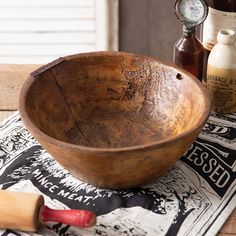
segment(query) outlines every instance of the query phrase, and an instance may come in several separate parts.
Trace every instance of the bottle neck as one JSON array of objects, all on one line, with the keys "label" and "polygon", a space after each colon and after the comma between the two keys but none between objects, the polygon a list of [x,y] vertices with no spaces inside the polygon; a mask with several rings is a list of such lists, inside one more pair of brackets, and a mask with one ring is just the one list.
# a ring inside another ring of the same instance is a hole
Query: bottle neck
[{"label": "bottle neck", "polygon": [[183,37],[195,37],[196,27],[186,27],[184,24],[183,29]]}]

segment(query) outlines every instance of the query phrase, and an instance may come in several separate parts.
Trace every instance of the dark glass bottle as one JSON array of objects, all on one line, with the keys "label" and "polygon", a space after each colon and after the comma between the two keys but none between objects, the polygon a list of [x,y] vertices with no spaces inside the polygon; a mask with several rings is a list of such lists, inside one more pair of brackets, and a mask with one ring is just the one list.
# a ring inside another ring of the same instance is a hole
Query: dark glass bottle
[{"label": "dark glass bottle", "polygon": [[230,29],[236,31],[236,0],[207,0],[207,1],[209,5],[209,11],[208,16],[203,25],[202,35],[201,38],[204,46],[209,52],[217,42],[217,33],[222,29]]},{"label": "dark glass bottle", "polygon": [[174,51],[173,60],[174,64],[175,64],[183,68],[194,75],[195,76],[201,81],[205,78],[206,73],[207,59],[207,52],[200,41],[196,36],[195,31],[195,27],[191,28],[186,28],[184,25],[183,30],[183,36],[176,43],[174,47]]}]

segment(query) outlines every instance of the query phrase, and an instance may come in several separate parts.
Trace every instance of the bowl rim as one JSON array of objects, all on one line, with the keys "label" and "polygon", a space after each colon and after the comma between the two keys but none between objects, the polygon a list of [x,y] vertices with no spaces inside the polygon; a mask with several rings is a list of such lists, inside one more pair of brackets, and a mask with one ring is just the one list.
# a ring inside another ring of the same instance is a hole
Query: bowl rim
[{"label": "bowl rim", "polygon": [[[170,143],[174,143],[196,131],[202,127],[210,116],[211,106],[210,99],[207,91],[205,87],[197,78],[187,71],[169,62],[165,62],[158,59],[154,57],[133,53],[122,52],[114,51],[99,51],[93,52],[80,53],[67,56],[59,58],[45,65],[41,66],[37,69],[30,73],[29,77],[24,83],[21,89],[19,99],[19,112],[23,122],[30,134],[32,129],[32,136],[34,137],[33,133],[37,133],[38,135],[43,137],[48,143],[62,147],[69,147],[77,150],[81,152],[98,153],[108,153],[134,151],[149,149],[160,147],[164,147]],[[28,90],[36,78],[33,77],[65,61],[78,58],[87,57],[93,56],[119,56],[140,57],[149,60],[154,60],[158,63],[175,69],[191,78],[194,82],[199,88],[205,102],[205,105],[197,122],[195,126],[177,135],[170,138],[166,138],[155,142],[149,142],[151,143],[124,147],[111,148],[107,147],[94,147],[84,146],[66,142],[61,140],[56,139],[40,130],[33,122],[30,118],[25,108],[26,104],[26,98]]]}]

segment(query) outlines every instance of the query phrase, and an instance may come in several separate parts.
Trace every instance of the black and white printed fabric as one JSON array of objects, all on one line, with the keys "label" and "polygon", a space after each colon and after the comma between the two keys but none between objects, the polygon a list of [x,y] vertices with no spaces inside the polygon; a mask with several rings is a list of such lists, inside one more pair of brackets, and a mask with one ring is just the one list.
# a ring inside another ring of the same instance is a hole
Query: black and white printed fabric
[{"label": "black and white printed fabric", "polygon": [[66,209],[73,208],[90,210],[98,214],[96,226],[85,230],[53,222],[41,227],[38,233],[28,233],[5,230],[0,231],[0,235],[4,236],[23,235],[61,235],[66,236],[75,235],[130,236],[184,235],[188,236],[205,235],[215,235],[235,207],[236,203],[236,120],[236,114],[224,116],[211,116],[199,137],[176,165],[164,175],[149,185],[133,189],[114,191],[94,187],[75,178],[59,165],[25,129],[18,113],[16,113],[0,126],[0,188],[11,190],[39,193],[43,195],[47,206],[57,209]]}]

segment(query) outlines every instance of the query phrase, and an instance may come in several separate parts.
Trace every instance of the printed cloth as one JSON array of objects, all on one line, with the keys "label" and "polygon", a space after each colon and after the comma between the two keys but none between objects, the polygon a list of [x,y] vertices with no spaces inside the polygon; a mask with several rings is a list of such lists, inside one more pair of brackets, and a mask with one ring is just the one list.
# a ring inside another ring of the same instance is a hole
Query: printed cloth
[{"label": "printed cloth", "polygon": [[65,209],[74,208],[91,210],[97,214],[97,222],[94,227],[87,229],[82,229],[54,222],[41,226],[40,231],[36,233],[17,232],[9,230],[1,230],[0,235],[4,236],[23,235],[61,235],[65,236],[76,235],[80,236],[91,235],[114,236],[118,235],[131,236],[184,235],[188,236],[205,235],[215,235],[222,226],[226,219],[235,208],[236,202],[235,192],[236,188],[236,113],[228,115],[212,115],[209,119],[198,138],[172,169],[149,185],[132,189],[114,191],[94,187],[75,178],[54,160],[30,134],[25,128],[17,112],[0,126],[0,189],[4,189],[39,193],[43,195],[47,206],[57,209]]}]

